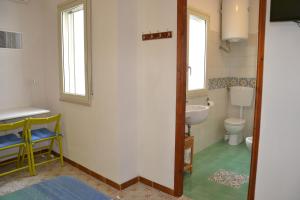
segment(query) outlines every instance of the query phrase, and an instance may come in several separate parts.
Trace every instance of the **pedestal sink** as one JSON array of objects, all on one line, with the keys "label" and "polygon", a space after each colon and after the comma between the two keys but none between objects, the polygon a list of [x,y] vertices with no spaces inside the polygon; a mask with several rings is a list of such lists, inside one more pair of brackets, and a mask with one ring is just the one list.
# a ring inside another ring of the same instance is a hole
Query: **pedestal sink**
[{"label": "pedestal sink", "polygon": [[209,106],[199,105],[186,105],[186,111],[185,122],[186,124],[191,126],[192,125],[199,124],[205,120],[208,116],[209,110]]},{"label": "pedestal sink", "polygon": [[200,124],[202,122],[208,117],[209,109],[210,108],[209,106],[199,105],[186,105],[185,122],[188,128],[188,131],[189,132],[185,133],[185,145],[184,143],[185,148],[184,153],[184,158],[185,168],[183,169],[189,169],[191,174],[193,153],[194,137],[190,137],[191,135],[191,126],[196,124]]}]

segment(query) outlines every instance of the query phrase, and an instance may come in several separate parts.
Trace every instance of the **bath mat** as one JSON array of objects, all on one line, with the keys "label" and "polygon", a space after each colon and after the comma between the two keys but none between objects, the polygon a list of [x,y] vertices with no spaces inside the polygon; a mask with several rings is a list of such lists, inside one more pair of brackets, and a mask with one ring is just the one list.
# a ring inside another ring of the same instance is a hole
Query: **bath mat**
[{"label": "bath mat", "polygon": [[4,196],[0,197],[1,200],[110,200],[110,198],[78,180],[71,177],[63,176],[51,180],[43,181],[30,187],[14,192]]},{"label": "bath mat", "polygon": [[241,175],[237,173],[229,171],[222,169],[220,169],[207,179],[210,181],[227,186],[237,189],[239,189],[243,184],[248,183],[249,179],[249,176],[245,175]]}]

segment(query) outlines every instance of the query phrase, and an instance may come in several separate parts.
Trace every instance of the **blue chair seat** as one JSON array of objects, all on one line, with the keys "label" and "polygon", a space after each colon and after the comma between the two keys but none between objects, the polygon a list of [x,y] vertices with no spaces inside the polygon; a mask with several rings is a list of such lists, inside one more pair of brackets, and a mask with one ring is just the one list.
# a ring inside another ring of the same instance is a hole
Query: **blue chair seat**
[{"label": "blue chair seat", "polygon": [[31,130],[31,137],[32,141],[35,141],[47,138],[56,136],[56,133],[49,130],[45,128],[41,128],[39,129]]},{"label": "blue chair seat", "polygon": [[[41,128],[39,129],[31,130],[31,140],[34,141],[35,141],[51,137],[53,137],[57,134],[56,133],[49,130],[45,128]],[[20,135],[24,134],[22,133],[24,132],[19,132]]]},{"label": "blue chair seat", "polygon": [[23,139],[18,137],[14,134],[8,134],[6,135],[0,136],[0,148],[2,148],[13,145],[23,143]]}]

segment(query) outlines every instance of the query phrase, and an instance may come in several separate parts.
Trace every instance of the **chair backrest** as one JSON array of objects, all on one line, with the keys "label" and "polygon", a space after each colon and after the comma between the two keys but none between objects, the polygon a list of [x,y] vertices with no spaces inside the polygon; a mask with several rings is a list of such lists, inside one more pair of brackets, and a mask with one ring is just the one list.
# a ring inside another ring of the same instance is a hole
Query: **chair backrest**
[{"label": "chair backrest", "polygon": [[26,127],[26,120],[22,120],[20,121],[9,123],[4,123],[0,124],[0,131],[7,131],[19,129],[19,128],[23,128],[23,131]]},{"label": "chair backrest", "polygon": [[20,121],[9,123],[4,123],[0,124],[0,130],[1,132],[6,131],[10,131],[20,129],[22,128],[24,133],[26,131],[26,127],[27,121],[25,120],[20,120]]},{"label": "chair backrest", "polygon": [[31,130],[32,125],[46,125],[51,123],[55,123],[55,127],[54,132],[59,133],[60,133],[60,124],[61,114],[58,114],[53,116],[42,118],[28,118],[27,121],[27,126],[28,130]]}]

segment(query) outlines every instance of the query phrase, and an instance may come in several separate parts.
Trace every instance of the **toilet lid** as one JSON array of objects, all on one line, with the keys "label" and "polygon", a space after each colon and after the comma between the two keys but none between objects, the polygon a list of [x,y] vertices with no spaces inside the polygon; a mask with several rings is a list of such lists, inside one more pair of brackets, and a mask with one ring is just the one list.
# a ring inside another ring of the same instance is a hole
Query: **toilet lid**
[{"label": "toilet lid", "polygon": [[225,120],[225,123],[233,125],[240,125],[245,124],[245,120],[244,119],[234,118],[229,118]]}]

